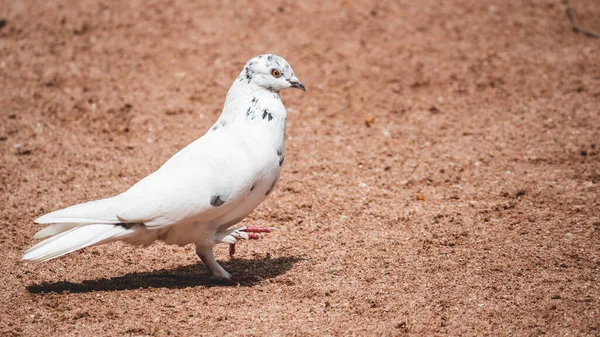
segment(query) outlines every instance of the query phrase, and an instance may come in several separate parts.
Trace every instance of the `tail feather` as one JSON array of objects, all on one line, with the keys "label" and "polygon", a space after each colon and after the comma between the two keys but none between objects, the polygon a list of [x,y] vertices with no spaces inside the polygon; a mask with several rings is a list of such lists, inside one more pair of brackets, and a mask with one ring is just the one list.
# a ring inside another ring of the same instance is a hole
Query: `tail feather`
[{"label": "tail feather", "polygon": [[80,249],[97,244],[112,241],[111,238],[117,239],[116,237],[121,238],[124,234],[130,230],[120,225],[106,224],[90,224],[73,228],[56,235],[37,244],[25,252],[22,258],[24,260],[30,260],[38,262],[46,261],[51,259],[56,258],[74,251]]},{"label": "tail feather", "polygon": [[33,250],[39,249],[46,245],[47,245],[57,240],[66,235],[73,230],[72,228],[72,230],[60,233],[52,237],[40,242],[27,250],[24,254],[24,255],[34,251]]},{"label": "tail feather", "polygon": [[57,223],[55,224],[51,224],[43,228],[34,234],[34,238],[42,238],[59,234],[79,226],[82,224],[74,223]]},{"label": "tail feather", "polygon": [[105,224],[116,224],[121,222],[116,215],[116,210],[119,209],[119,196],[110,198],[97,200],[75,205],[43,215],[35,220],[35,223],[42,224],[70,223],[75,224],[96,224],[100,223]]}]

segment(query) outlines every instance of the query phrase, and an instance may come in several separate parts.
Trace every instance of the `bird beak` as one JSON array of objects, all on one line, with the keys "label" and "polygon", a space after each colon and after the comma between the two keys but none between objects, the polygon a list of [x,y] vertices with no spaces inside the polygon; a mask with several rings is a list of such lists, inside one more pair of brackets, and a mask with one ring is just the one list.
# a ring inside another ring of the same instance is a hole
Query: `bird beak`
[{"label": "bird beak", "polygon": [[306,92],[305,86],[294,76],[295,77],[290,78],[288,81],[290,84],[292,88],[296,88]]}]

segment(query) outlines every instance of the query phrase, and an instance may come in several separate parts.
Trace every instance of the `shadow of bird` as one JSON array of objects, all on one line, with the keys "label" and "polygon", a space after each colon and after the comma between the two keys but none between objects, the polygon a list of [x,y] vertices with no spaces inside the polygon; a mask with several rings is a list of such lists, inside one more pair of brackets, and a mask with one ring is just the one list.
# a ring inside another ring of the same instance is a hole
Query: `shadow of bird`
[{"label": "shadow of bird", "polygon": [[[78,282],[59,281],[55,282],[44,282],[27,286],[28,291],[35,294],[50,293],[85,293],[105,291],[112,291],[133,290],[142,288],[162,288],[177,289],[202,286],[209,287],[223,285],[215,281],[198,263],[169,269],[164,269],[148,272],[134,272],[122,276],[110,278],[103,278]],[[229,269],[242,273],[248,269],[260,275],[263,280],[273,278],[283,274],[293,267],[293,265],[302,259],[295,257],[279,257],[281,258],[248,259],[237,259],[222,263]],[[240,286],[252,286],[257,282],[243,282]]]}]

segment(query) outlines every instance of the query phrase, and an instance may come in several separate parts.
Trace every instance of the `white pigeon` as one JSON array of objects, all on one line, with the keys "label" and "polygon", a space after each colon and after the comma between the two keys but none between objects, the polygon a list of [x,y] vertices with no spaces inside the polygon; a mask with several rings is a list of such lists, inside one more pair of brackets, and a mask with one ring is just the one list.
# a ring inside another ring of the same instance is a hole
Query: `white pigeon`
[{"label": "white pigeon", "polygon": [[289,88],[295,88],[306,91],[288,63],[278,55],[266,54],[250,59],[227,93],[223,111],[215,124],[201,137],[177,153],[156,171],[138,182],[126,191],[113,197],[79,204],[47,214],[34,221],[40,224],[51,224],[36,233],[34,238],[51,237],[35,245],[24,253],[22,260],[46,261],[85,247],[121,240],[136,245],[147,246],[158,240],[177,245],[195,244],[197,254],[214,278],[228,282],[238,281],[249,277],[234,278],[216,262],[212,247],[220,243],[230,244],[231,249],[238,239],[256,239],[271,228],[232,228],[265,200],[279,179],[284,158],[284,139],[287,113],[278,91]]}]

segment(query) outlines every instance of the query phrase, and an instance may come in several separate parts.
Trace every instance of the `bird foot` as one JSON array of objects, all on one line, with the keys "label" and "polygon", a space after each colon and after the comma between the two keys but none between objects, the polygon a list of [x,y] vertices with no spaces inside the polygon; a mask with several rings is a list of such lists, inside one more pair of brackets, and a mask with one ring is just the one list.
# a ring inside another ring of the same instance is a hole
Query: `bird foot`
[{"label": "bird foot", "polygon": [[257,240],[263,237],[264,233],[268,233],[272,232],[275,228],[271,227],[240,227],[242,228],[236,229],[223,239],[224,242],[229,243],[229,254],[230,258],[233,258],[235,251],[235,245],[237,241],[242,239],[247,240]]}]

